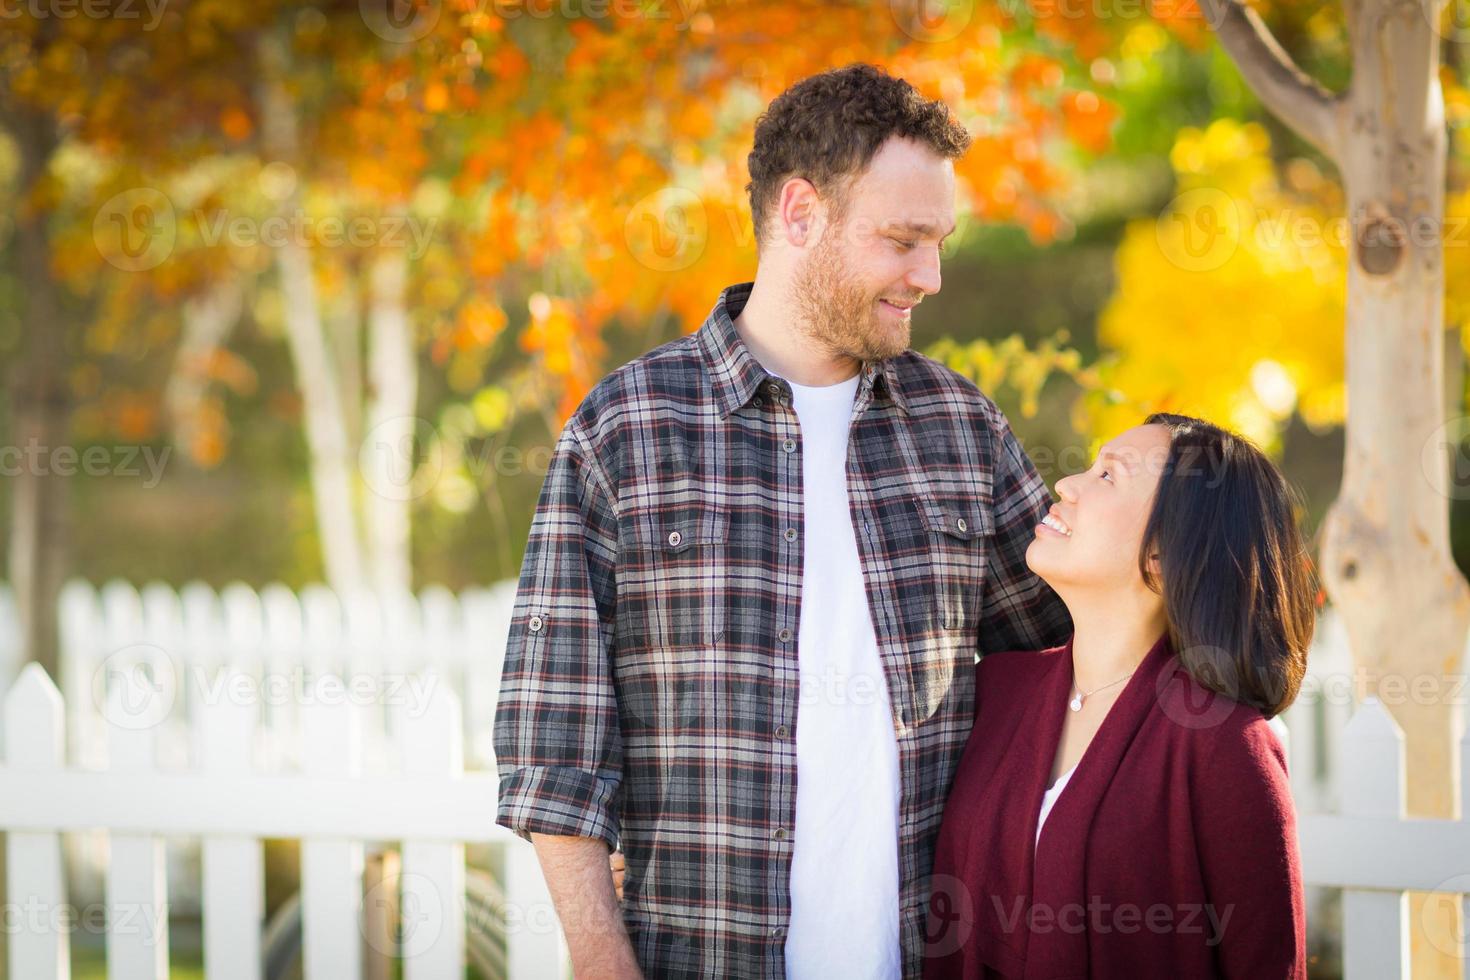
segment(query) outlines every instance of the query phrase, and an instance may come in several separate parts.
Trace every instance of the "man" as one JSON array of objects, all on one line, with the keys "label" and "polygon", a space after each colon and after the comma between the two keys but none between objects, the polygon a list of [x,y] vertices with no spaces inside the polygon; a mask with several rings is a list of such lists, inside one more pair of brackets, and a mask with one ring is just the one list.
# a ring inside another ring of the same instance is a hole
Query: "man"
[{"label": "man", "polygon": [[[854,65],[803,80],[776,99],[757,123],[748,185],[759,253],[756,281],[725,288],[700,330],[634,360],[599,383],[561,433],[533,523],[511,624],[494,738],[502,787],[497,821],[533,841],[580,977],[918,977],[934,841],[948,788],[974,717],[976,653],[1061,644],[1071,630],[1064,607],[1026,567],[1023,554],[1052,499],[997,408],[967,380],[909,349],[911,308],[940,289],[940,247],[955,226],[953,164],[971,140],[943,106],[872,66]],[[621,908],[611,882],[607,850],[620,840],[628,866]]]}]

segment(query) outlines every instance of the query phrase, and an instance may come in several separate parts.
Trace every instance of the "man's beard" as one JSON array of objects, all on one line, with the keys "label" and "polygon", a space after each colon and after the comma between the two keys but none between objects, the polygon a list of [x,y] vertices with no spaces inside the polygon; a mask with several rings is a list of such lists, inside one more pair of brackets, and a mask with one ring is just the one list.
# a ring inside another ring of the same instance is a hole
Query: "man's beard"
[{"label": "man's beard", "polygon": [[830,226],[794,279],[794,300],[805,331],[815,344],[832,355],[851,357],[863,362],[877,362],[896,356],[908,348],[911,330],[907,324],[900,327],[887,327],[880,321],[877,303],[879,297],[867,293],[845,270],[835,243],[840,231]]}]

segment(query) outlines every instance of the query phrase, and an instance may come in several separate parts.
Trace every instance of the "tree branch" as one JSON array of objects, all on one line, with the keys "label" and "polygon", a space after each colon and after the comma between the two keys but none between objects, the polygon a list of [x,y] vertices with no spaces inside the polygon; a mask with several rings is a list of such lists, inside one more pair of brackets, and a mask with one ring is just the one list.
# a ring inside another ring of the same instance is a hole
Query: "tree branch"
[{"label": "tree branch", "polygon": [[1335,162],[1338,158],[1337,111],[1339,98],[1297,66],[1256,13],[1239,0],[1199,0],[1206,17],[1213,26],[1222,46],[1235,63],[1248,85],[1267,108],[1300,135]]}]

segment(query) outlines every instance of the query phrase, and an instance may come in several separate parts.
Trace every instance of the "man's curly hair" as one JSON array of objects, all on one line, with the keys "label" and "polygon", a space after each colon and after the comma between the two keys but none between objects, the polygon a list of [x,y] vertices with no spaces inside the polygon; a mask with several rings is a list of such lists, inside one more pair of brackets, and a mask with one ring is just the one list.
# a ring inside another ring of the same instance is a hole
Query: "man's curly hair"
[{"label": "man's curly hair", "polygon": [[765,225],[786,180],[801,176],[812,183],[840,218],[844,211],[851,182],[866,170],[876,152],[892,136],[914,139],[947,159],[957,159],[970,147],[971,135],[954,120],[944,102],[926,100],[907,82],[872,64],[857,63],[808,77],[781,93],[756,120],[753,148],[748,157],[750,180],[747,187],[758,248],[765,243]]}]

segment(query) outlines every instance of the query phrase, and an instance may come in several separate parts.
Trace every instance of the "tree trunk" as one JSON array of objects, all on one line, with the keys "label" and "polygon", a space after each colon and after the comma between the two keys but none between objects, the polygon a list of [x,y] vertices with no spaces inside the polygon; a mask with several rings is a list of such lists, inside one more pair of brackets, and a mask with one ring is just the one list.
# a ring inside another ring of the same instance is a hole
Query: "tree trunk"
[{"label": "tree trunk", "polygon": [[231,277],[216,284],[205,294],[184,304],[181,337],[164,392],[164,401],[175,444],[192,457],[202,435],[199,414],[209,386],[208,366],[211,358],[222,348],[242,313],[244,301],[244,286],[238,277]]},{"label": "tree trunk", "polygon": [[[1461,665],[1470,623],[1470,592],[1450,553],[1448,459],[1445,448],[1444,277],[1442,236],[1447,152],[1443,96],[1438,77],[1440,39],[1429,18],[1438,8],[1365,0],[1353,12],[1354,84],[1344,104],[1341,168],[1355,241],[1348,276],[1346,455],[1342,491],[1324,526],[1322,565],[1328,591],[1343,616],[1358,669],[1367,672],[1367,693],[1379,695],[1403,729],[1407,740],[1408,812],[1415,817],[1454,817],[1455,704],[1446,696]],[[1460,977],[1460,959],[1442,937],[1460,935],[1456,904],[1417,894],[1410,896],[1414,977]],[[1402,695],[1432,684],[1432,698]]]},{"label": "tree trunk", "polygon": [[52,472],[52,455],[70,438],[70,400],[66,385],[66,323],[61,299],[50,271],[51,248],[45,211],[37,211],[29,197],[30,190],[43,178],[59,139],[52,117],[21,106],[6,111],[5,119],[19,150],[20,166],[17,183],[21,203],[16,217],[15,242],[20,282],[25,283],[23,322],[26,351],[9,378],[12,398],[12,445],[20,450],[19,472],[11,482],[12,509],[8,567],[20,622],[22,659],[39,662],[53,679],[59,679],[58,597],[67,567],[67,510],[70,491],[68,479]]},{"label": "tree trunk", "polygon": [[366,484],[365,513],[374,584],[384,596],[411,590],[411,511],[415,490],[413,479],[415,453],[417,378],[414,340],[406,309],[408,258],[405,249],[381,246],[370,264],[369,351],[369,403],[361,461]]},{"label": "tree trunk", "polygon": [[[340,594],[362,590],[367,585],[355,497],[356,455],[348,438],[339,385],[323,327],[310,251],[288,235],[276,252],[276,266],[282,290],[286,333],[303,405],[314,508],[327,581]],[[297,165],[296,107],[284,83],[287,71],[285,45],[279,38],[266,34],[260,42],[261,81],[259,94],[263,149],[267,158]],[[292,192],[281,205],[291,227],[290,211],[300,206],[300,192]]]},{"label": "tree trunk", "polygon": [[[1353,241],[1349,261],[1346,334],[1348,407],[1343,487],[1324,524],[1321,565],[1327,592],[1345,623],[1361,683],[1358,694],[1377,696],[1395,717],[1407,737],[1407,806],[1412,817],[1454,817],[1456,705],[1451,697],[1470,629],[1470,588],[1452,560],[1449,537],[1449,496],[1445,400],[1443,223],[1447,150],[1443,95],[1438,79],[1441,0],[1346,0],[1345,11],[1352,41],[1353,81],[1348,91],[1335,97],[1300,71],[1253,13],[1236,0],[1201,0],[1221,42],[1265,105],[1336,162],[1343,176]],[[1412,975],[1417,978],[1459,978],[1460,903],[1410,893]]]}]

